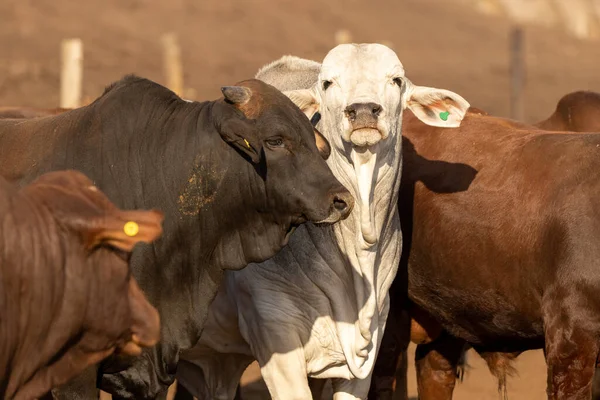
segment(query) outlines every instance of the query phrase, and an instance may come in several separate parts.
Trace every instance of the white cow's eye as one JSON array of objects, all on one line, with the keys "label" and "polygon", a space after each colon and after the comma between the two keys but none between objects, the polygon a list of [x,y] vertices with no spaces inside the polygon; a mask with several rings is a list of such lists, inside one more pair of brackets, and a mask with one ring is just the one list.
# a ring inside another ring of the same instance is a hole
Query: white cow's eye
[{"label": "white cow's eye", "polygon": [[322,86],[324,91],[331,86],[332,82],[333,81],[324,80]]},{"label": "white cow's eye", "polygon": [[401,88],[402,88],[403,84],[403,82],[401,78],[399,77],[397,77],[393,79],[393,82]]}]

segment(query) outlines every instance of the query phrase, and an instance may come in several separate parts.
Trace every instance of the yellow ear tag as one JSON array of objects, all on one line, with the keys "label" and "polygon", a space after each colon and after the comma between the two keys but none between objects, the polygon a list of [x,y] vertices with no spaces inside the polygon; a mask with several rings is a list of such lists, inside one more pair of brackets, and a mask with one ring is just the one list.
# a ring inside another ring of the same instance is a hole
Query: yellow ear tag
[{"label": "yellow ear tag", "polygon": [[245,138],[244,141],[247,147],[250,148],[250,144],[249,143]]},{"label": "yellow ear tag", "polygon": [[137,223],[133,221],[130,221],[124,224],[123,230],[126,235],[130,237],[133,237],[137,235],[139,231],[139,227]]}]

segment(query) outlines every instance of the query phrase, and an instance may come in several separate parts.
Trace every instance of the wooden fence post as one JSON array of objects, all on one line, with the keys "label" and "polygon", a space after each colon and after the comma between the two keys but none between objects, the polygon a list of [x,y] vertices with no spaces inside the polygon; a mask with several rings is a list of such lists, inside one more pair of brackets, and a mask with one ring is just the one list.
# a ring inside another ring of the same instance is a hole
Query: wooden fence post
[{"label": "wooden fence post", "polygon": [[336,45],[350,43],[352,42],[352,35],[350,31],[345,29],[341,29],[337,31],[336,31],[334,35],[334,40]]},{"label": "wooden fence post", "polygon": [[82,91],[83,47],[81,39],[76,38],[63,40],[61,44],[61,78],[60,107],[65,108],[76,108],[81,105]]},{"label": "wooden fence post", "polygon": [[521,26],[516,26],[512,28],[510,35],[510,117],[516,120],[523,121],[524,115],[524,108],[523,95],[525,83],[525,63],[523,39],[523,30]]},{"label": "wooden fence post", "polygon": [[163,48],[164,58],[164,68],[166,77],[167,87],[180,96],[183,96],[183,74],[181,58],[181,53],[177,38],[177,37],[173,32],[162,35],[161,40]]}]

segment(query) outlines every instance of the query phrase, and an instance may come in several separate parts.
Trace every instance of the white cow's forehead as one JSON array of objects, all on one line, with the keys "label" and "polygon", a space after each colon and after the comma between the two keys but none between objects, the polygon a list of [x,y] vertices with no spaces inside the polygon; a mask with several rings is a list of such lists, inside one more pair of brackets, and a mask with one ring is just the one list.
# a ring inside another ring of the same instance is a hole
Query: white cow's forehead
[{"label": "white cow's forehead", "polygon": [[368,71],[383,76],[387,75],[404,76],[404,70],[403,66],[395,52],[386,46],[379,44],[343,44],[337,46],[328,53],[323,61],[320,75],[321,79],[328,79],[341,75],[346,71],[352,71],[352,73],[364,73]]}]

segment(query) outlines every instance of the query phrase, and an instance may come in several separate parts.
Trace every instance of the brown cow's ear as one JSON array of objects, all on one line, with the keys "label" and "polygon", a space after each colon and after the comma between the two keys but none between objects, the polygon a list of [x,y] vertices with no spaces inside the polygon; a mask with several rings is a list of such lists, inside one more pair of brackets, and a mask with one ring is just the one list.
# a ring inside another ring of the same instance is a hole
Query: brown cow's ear
[{"label": "brown cow's ear", "polygon": [[130,252],[138,242],[150,243],[158,238],[162,233],[162,223],[164,216],[160,211],[154,210],[149,211],[120,211],[100,218],[96,218],[84,223],[79,222],[77,228],[83,236],[86,247],[91,249],[101,245],[106,244],[124,251]]}]

